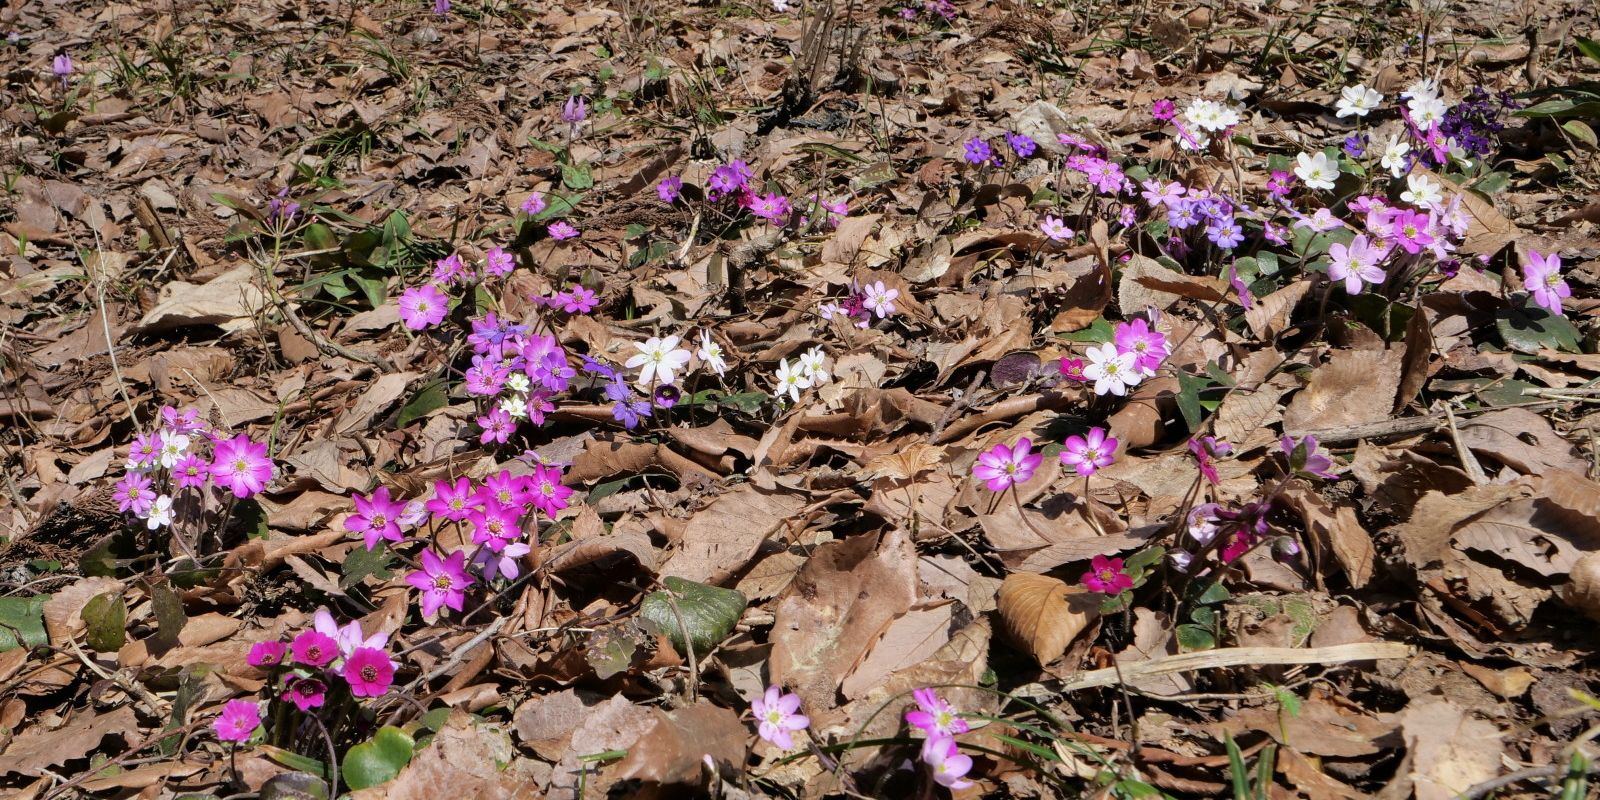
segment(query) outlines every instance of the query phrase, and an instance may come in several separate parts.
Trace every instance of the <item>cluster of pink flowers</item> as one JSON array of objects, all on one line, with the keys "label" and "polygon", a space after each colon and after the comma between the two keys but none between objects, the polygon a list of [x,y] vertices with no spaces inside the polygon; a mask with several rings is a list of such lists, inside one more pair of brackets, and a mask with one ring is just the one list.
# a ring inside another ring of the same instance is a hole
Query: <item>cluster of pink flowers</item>
[{"label": "cluster of pink flowers", "polygon": [[1165,335],[1154,329],[1144,318],[1137,318],[1129,322],[1119,323],[1113,331],[1113,341],[1088,349],[1085,354],[1089,363],[1075,357],[1063,357],[1058,367],[1060,373],[1069,379],[1094,383],[1094,390],[1097,395],[1125,396],[1129,388],[1155,375],[1170,353],[1170,346]]},{"label": "cluster of pink flowers", "polygon": [[931,689],[925,688],[912,692],[918,708],[905,713],[907,723],[922,731],[925,737],[919,756],[921,761],[928,765],[936,783],[953,790],[962,790],[974,784],[965,777],[974,765],[972,759],[960,752],[955,736],[969,732],[970,727],[966,720],[960,717],[952,706]]},{"label": "cluster of pink flowers", "polygon": [[837,317],[853,322],[857,328],[864,329],[869,328],[874,317],[881,320],[895,314],[897,310],[895,302],[899,297],[899,290],[887,287],[881,279],[865,286],[852,286],[851,292],[841,301],[827,301],[820,306],[819,313],[824,320],[831,320]]},{"label": "cluster of pink flowers", "polygon": [[[289,640],[255,642],[248,653],[247,663],[270,674],[269,686],[273,688],[279,700],[291,703],[302,713],[327,705],[330,693],[346,691],[354,698],[374,698],[384,696],[392,686],[398,665],[388,654],[388,634],[381,631],[368,637],[357,620],[340,627],[324,607],[313,614],[313,627],[300,632]],[[239,742],[246,741],[260,722],[259,702],[234,700],[213,723],[220,739]]]},{"label": "cluster of pink flowers", "polygon": [[[252,441],[244,433],[227,438],[208,430],[193,408],[182,410],[167,405],[160,412],[161,428],[138,436],[131,443],[124,477],[117,483],[113,495],[120,511],[142,520],[150,531],[169,526],[174,522],[174,501],[188,491],[202,504],[209,495],[207,488],[230,492],[235,498],[244,499],[261,492],[274,475],[274,468],[265,444]],[[209,457],[203,452],[207,443],[210,449]]]},{"label": "cluster of pink flowers", "polygon": [[[482,430],[479,443],[507,443],[519,422],[526,420],[535,425],[543,425],[549,413],[555,410],[555,396],[569,389],[577,372],[569,365],[568,354],[553,335],[533,333],[529,325],[508,323],[491,313],[472,321],[467,341],[472,348],[471,365],[464,372],[464,386],[468,394],[487,404],[489,409],[476,420]],[[579,285],[566,292],[558,293],[556,299],[575,307],[594,303],[593,294]]]}]

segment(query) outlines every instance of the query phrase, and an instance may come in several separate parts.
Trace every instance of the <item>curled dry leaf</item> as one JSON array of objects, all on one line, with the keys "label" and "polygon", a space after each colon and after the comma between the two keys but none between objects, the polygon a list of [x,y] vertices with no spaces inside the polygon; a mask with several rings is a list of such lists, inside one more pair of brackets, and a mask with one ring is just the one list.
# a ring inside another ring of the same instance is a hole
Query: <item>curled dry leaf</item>
[{"label": "curled dry leaf", "polygon": [[1063,581],[1048,576],[1026,573],[1015,573],[1006,577],[999,590],[998,608],[1005,630],[1015,643],[1035,658],[1041,666],[1047,665],[1063,654],[1071,643],[1098,615],[1098,600],[1096,596],[1072,592]]}]

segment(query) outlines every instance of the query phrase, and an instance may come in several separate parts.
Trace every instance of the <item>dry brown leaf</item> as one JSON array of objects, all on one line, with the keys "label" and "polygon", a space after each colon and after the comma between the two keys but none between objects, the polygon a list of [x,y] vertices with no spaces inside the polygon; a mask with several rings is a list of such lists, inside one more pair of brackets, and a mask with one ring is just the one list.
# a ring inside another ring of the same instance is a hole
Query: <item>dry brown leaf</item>
[{"label": "dry brown leaf", "polygon": [[1257,338],[1269,341],[1288,327],[1292,313],[1311,288],[1311,280],[1298,280],[1264,297],[1257,298],[1255,305],[1244,313],[1246,321]]},{"label": "dry brown leaf", "polygon": [[1403,353],[1399,350],[1335,350],[1327,363],[1313,370],[1309,384],[1295,396],[1283,412],[1284,433],[1297,436],[1312,430],[1367,424],[1387,419],[1391,412],[1399,385]]},{"label": "dry brown leaf", "polygon": [[1522,408],[1507,408],[1463,421],[1458,426],[1462,444],[1481,457],[1492,458],[1526,475],[1539,475],[1558,470],[1581,474],[1587,470],[1587,463],[1576,454],[1574,447],[1557,433],[1548,421],[1535,412]]},{"label": "dry brown leaf", "polygon": [[83,757],[97,749],[105,735],[121,735],[130,745],[139,739],[137,719],[132,705],[125,705],[103,714],[88,708],[75,713],[69,722],[57,729],[49,729],[43,724],[32,724],[20,731],[0,755],[0,775],[20,774],[27,775],[41,775],[43,770]]},{"label": "dry brown leaf", "polygon": [[1318,495],[1302,486],[1284,494],[1286,499],[1297,508],[1309,534],[1317,537],[1320,546],[1332,552],[1353,587],[1364,587],[1372,575],[1376,558],[1376,550],[1371,537],[1361,526],[1353,509],[1347,505],[1332,507]]},{"label": "dry brown leaf", "polygon": [[1600,553],[1590,553],[1579,559],[1572,567],[1569,573],[1569,582],[1562,587],[1561,598],[1569,605],[1577,609],[1595,620],[1600,620]]},{"label": "dry brown leaf", "polygon": [[1272,427],[1283,419],[1283,412],[1278,405],[1288,390],[1271,382],[1252,388],[1237,388],[1226,395],[1219,405],[1213,421],[1213,433],[1217,438],[1233,444],[1236,451],[1243,452],[1270,443],[1276,439]]},{"label": "dry brown leaf", "polygon": [[1400,716],[1404,739],[1409,753],[1410,776],[1417,800],[1452,800],[1466,789],[1499,773],[1503,745],[1500,731],[1493,724],[1475,718],[1453,703],[1445,699],[1430,698],[1414,702]]},{"label": "dry brown leaf", "polygon": [[1088,594],[1071,592],[1063,581],[1047,576],[1028,573],[1015,573],[1006,577],[1001,586],[998,597],[998,610],[1008,635],[1043,667],[1064,654],[1068,646],[1098,615],[1098,599]]},{"label": "dry brown leaf", "polygon": [[130,333],[146,333],[198,325],[213,325],[229,332],[249,327],[253,315],[267,306],[267,296],[256,284],[258,270],[251,264],[246,263],[232,269],[199,286],[181,281],[170,281],[162,285],[158,303],[131,329]]},{"label": "dry brown leaf", "polygon": [[955,609],[954,603],[944,602],[927,607],[913,608],[892,623],[868,654],[842,682],[841,691],[846,698],[853,699],[863,696],[873,687],[880,685],[888,675],[919,663],[936,652],[947,643]]},{"label": "dry brown leaf", "polygon": [[476,722],[464,711],[454,710],[426,748],[418,751],[395,779],[384,785],[353,793],[352,800],[380,800],[385,797],[400,800],[433,800],[440,797],[464,797],[503,800],[525,796],[529,786],[545,783],[551,773],[548,766],[519,756],[508,735],[497,727]]},{"label": "dry brown leaf", "polygon": [[747,731],[740,721],[737,713],[702,700],[694,705],[669,712],[654,708],[655,721],[628,750],[627,756],[611,770],[616,780],[638,780],[658,786],[676,786],[683,790],[702,784],[708,760],[718,765],[718,772],[733,774],[745,764]]},{"label": "dry brown leaf", "polygon": [[1515,563],[1546,577],[1565,575],[1585,555],[1600,549],[1600,519],[1574,514],[1550,503],[1543,497],[1510,500],[1470,519],[1459,526],[1452,538],[1454,545],[1464,550],[1484,552]]},{"label": "dry brown leaf", "polygon": [[677,546],[661,569],[662,577],[673,576],[703,583],[720,583],[745,567],[767,538],[787,525],[794,514],[804,507],[806,501],[793,494],[769,493],[747,484],[721,496],[690,519]]}]

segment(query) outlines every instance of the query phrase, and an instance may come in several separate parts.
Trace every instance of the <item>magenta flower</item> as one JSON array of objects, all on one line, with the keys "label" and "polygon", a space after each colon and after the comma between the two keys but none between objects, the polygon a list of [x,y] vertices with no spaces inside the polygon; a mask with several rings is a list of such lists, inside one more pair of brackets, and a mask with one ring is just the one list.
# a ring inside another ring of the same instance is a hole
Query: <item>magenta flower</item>
[{"label": "magenta flower", "polygon": [[973,164],[982,164],[989,161],[993,158],[993,150],[983,139],[974,137],[965,143],[963,156],[966,161]]},{"label": "magenta flower", "polygon": [[669,204],[674,203],[680,196],[683,184],[681,177],[677,176],[668,176],[660,181],[657,186],[657,193],[662,202]]},{"label": "magenta flower", "polygon": [[574,226],[565,221],[558,221],[548,226],[547,231],[551,237],[559,241],[570,239],[578,236],[579,232]]},{"label": "magenta flower", "polygon": [[1124,560],[1119,558],[1109,558],[1105,556],[1095,556],[1091,562],[1091,570],[1082,575],[1082,582],[1088,590],[1109,595],[1117,595],[1133,586],[1133,580],[1124,572]]},{"label": "magenta flower", "polygon": [[580,285],[575,285],[568,290],[558,293],[554,299],[556,303],[566,314],[586,314],[593,310],[598,304],[597,296],[592,290]]},{"label": "magenta flower", "polygon": [[784,694],[779,686],[773,685],[766,690],[765,695],[752,701],[751,709],[759,724],[758,730],[759,736],[786,751],[794,747],[792,732],[806,729],[811,722],[807,716],[798,713],[801,701],[798,695],[791,693]]},{"label": "magenta flower", "polygon": [[339,659],[347,658],[358,648],[382,649],[387,645],[388,633],[380,631],[370,636],[366,636],[359,622],[353,620],[342,627],[338,625],[326,608],[320,608],[313,614],[314,630],[335,641],[337,646]]},{"label": "magenta flower", "polygon": [[938,736],[929,739],[924,745],[923,760],[930,766],[935,782],[954,791],[965,789],[972,786],[974,782],[964,779],[974,764],[970,757],[960,753],[959,748],[953,737],[945,736]]},{"label": "magenta flower", "polygon": [[1021,439],[1013,446],[1009,447],[1002,443],[980,454],[973,468],[973,477],[985,481],[989,491],[1000,492],[1015,484],[1024,483],[1030,479],[1042,462],[1043,454],[1032,454],[1032,441],[1026,437]]},{"label": "magenta flower", "polygon": [[1075,381],[1081,382],[1085,380],[1084,370],[1087,363],[1082,359],[1069,357],[1064,357],[1059,360],[1058,370],[1062,376]]},{"label": "magenta flower", "polygon": [[405,539],[397,520],[404,511],[404,503],[391,499],[389,489],[385,486],[379,486],[368,499],[358,495],[352,495],[357,511],[345,519],[343,526],[346,531],[362,534],[367,550],[374,550],[381,539],[397,543]]},{"label": "magenta flower", "polygon": [[534,191],[521,203],[520,210],[524,213],[530,216],[534,216],[545,210],[547,204],[541,192]]},{"label": "magenta flower", "polygon": [[129,468],[140,472],[153,469],[158,465],[163,447],[162,436],[158,433],[150,433],[136,436],[131,444],[128,458]]},{"label": "magenta flower", "polygon": [[403,292],[398,302],[399,308],[399,315],[407,328],[414,330],[422,330],[442,322],[448,311],[449,298],[436,286],[429,284],[424,286],[410,288]]},{"label": "magenta flower", "polygon": [[340,656],[340,646],[337,640],[323,632],[315,630],[306,630],[297,635],[291,644],[290,649],[295,662],[306,666],[319,667],[329,664]]},{"label": "magenta flower", "polygon": [[436,261],[432,277],[434,283],[448,286],[470,277],[470,273],[459,255],[453,253],[445,258]]},{"label": "magenta flower", "polygon": [[422,592],[421,607],[424,616],[431,618],[437,614],[442,605],[458,612],[462,610],[465,596],[465,589],[472,585],[473,580],[464,569],[466,554],[464,550],[455,550],[442,560],[430,549],[424,549],[421,555],[422,569],[410,573],[406,579],[410,585]]},{"label": "magenta flower", "polygon": [[1172,119],[1177,115],[1177,110],[1173,101],[1169,99],[1164,98],[1156,101],[1152,104],[1151,115],[1155,120],[1164,122]]},{"label": "magenta flower", "polygon": [[241,743],[248,741],[261,723],[260,708],[256,702],[240,699],[227,701],[221,713],[213,722],[213,728],[219,740],[223,741]]},{"label": "magenta flower", "polygon": [[1308,435],[1297,442],[1289,436],[1284,436],[1280,442],[1280,449],[1288,458],[1291,471],[1328,479],[1334,479],[1338,476],[1332,472],[1334,462],[1329,456],[1318,452],[1319,443],[1315,435]]},{"label": "magenta flower", "polygon": [[511,416],[504,410],[498,407],[493,409],[486,415],[477,417],[476,421],[482,430],[480,437],[480,444],[486,444],[494,442],[503,444],[507,442],[514,431],[516,426]]},{"label": "magenta flower", "polygon": [[1558,254],[1552,253],[1545,257],[1536,251],[1530,250],[1528,263],[1523,265],[1524,287],[1531,295],[1536,305],[1558,316],[1563,316],[1562,299],[1570,297],[1572,291],[1560,274],[1562,264]]},{"label": "magenta flower", "polygon": [[560,467],[536,465],[529,482],[533,485],[532,500],[533,505],[552,518],[561,510],[569,506],[568,499],[573,493],[573,489],[562,484],[562,472]]},{"label": "magenta flower", "polygon": [[1134,367],[1147,376],[1154,376],[1164,360],[1171,352],[1164,334],[1151,328],[1146,320],[1138,318],[1129,322],[1117,324],[1114,333],[1114,342],[1119,352],[1134,354]]},{"label": "magenta flower", "polygon": [[288,650],[288,645],[281,641],[263,641],[253,644],[247,656],[247,663],[256,667],[271,667],[281,664]]},{"label": "magenta flower", "polygon": [[285,677],[285,697],[302,712],[306,712],[313,708],[322,707],[326,702],[327,684],[318,677],[290,675]]},{"label": "magenta flower", "polygon": [[775,192],[764,195],[756,195],[750,209],[754,215],[768,220],[771,224],[781,226],[785,223],[791,212],[791,205],[789,199],[785,196]]},{"label": "magenta flower", "polygon": [[930,741],[936,737],[965,733],[971,728],[966,720],[959,718],[950,704],[938,696],[932,688],[924,688],[913,691],[913,696],[918,706],[917,710],[906,712],[905,719],[908,723],[920,729],[928,736]]},{"label": "magenta flower", "polygon": [[186,455],[175,464],[172,470],[172,476],[177,488],[196,488],[204,485],[209,475],[208,463],[199,455],[191,453]]},{"label": "magenta flower", "polygon": [[1434,238],[1429,232],[1433,226],[1432,214],[1403,209],[1392,209],[1391,222],[1396,243],[1408,253],[1415,254],[1434,242]]},{"label": "magenta flower", "polygon": [[473,528],[472,540],[474,544],[484,545],[498,552],[508,543],[520,537],[522,532],[519,523],[519,513],[514,509],[498,503],[491,503],[481,510],[469,511],[468,520]]},{"label": "magenta flower", "polygon": [[1195,438],[1191,438],[1188,443],[1188,448],[1197,461],[1199,470],[1209,483],[1216,486],[1220,481],[1214,462],[1215,458],[1231,454],[1233,449],[1231,445],[1212,436],[1206,435]]},{"label": "magenta flower", "polygon": [[274,473],[273,463],[267,456],[267,446],[263,443],[255,443],[242,433],[228,440],[214,440],[213,460],[209,467],[211,478],[217,485],[230,490],[237,498],[244,499],[262,491],[266,483],[272,480]]},{"label": "magenta flower", "polygon": [[515,267],[515,257],[509,252],[497,246],[486,252],[485,257],[484,272],[489,275],[497,277],[502,277],[512,272]]},{"label": "magenta flower", "polygon": [[1059,457],[1063,464],[1073,468],[1078,474],[1086,477],[1093,474],[1100,469],[1111,465],[1115,460],[1115,453],[1119,444],[1116,438],[1107,436],[1107,430],[1100,427],[1093,427],[1083,436],[1072,435],[1067,438]]},{"label": "magenta flower", "polygon": [[129,472],[117,484],[113,498],[117,501],[119,510],[124,513],[131,513],[142,518],[148,514],[158,495],[151,489],[151,479],[139,473]]},{"label": "magenta flower", "polygon": [[473,496],[474,489],[469,478],[461,477],[451,484],[441,480],[435,483],[434,497],[426,502],[426,509],[437,518],[456,521],[465,520],[476,505]]},{"label": "magenta flower", "polygon": [[356,697],[379,697],[385,694],[392,684],[396,668],[385,652],[377,649],[362,647],[356,649],[346,660],[341,674],[350,686],[351,694]]}]

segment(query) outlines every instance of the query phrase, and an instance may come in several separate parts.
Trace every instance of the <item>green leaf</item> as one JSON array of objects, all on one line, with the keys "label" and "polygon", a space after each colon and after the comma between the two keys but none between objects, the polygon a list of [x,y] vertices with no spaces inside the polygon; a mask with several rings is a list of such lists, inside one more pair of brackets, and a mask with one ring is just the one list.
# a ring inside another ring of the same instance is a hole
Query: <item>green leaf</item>
[{"label": "green leaf", "polygon": [[168,583],[160,583],[155,585],[151,591],[152,606],[157,622],[157,632],[151,639],[151,650],[158,653],[175,647],[179,642],[179,636],[187,621],[181,601]]},{"label": "green leaf", "polygon": [[20,646],[31,648],[45,646],[50,642],[43,621],[43,605],[49,599],[49,595],[37,595],[30,597],[0,597],[0,652],[5,652],[19,647],[18,634],[21,639]]},{"label": "green leaf", "polygon": [[448,404],[448,385],[444,378],[435,378],[422,385],[400,410],[395,423],[396,428],[402,428],[432,412]]},{"label": "green leaf", "polygon": [[1475,191],[1485,195],[1495,194],[1504,190],[1509,184],[1509,173],[1497,171],[1490,173],[1472,184],[1470,188]]},{"label": "green leaf", "polygon": [[1177,374],[1180,390],[1175,398],[1189,431],[1198,431],[1204,419],[1204,411],[1200,403],[1199,392],[1210,385],[1209,379],[1192,375],[1180,370]]},{"label": "green leaf", "polygon": [[1112,341],[1114,333],[1114,325],[1104,317],[1095,319],[1088,327],[1061,335],[1067,341],[1099,344]]},{"label": "green leaf", "polygon": [[613,626],[598,631],[591,635],[585,649],[585,659],[595,671],[597,679],[606,680],[629,669],[638,647],[638,642],[617,627]]},{"label": "green leaf", "polygon": [[358,544],[349,550],[341,567],[339,585],[341,589],[349,589],[368,577],[374,577],[380,580],[387,580],[392,574],[389,569],[392,558],[386,547],[380,541],[377,547],[369,551],[364,544]]},{"label": "green leaf", "polygon": [[1214,649],[1217,643],[1211,631],[1197,625],[1187,623],[1176,626],[1176,636],[1179,644],[1183,651],[1201,651]]},{"label": "green leaf", "polygon": [[1224,741],[1229,763],[1229,771],[1234,793],[1234,800],[1250,800],[1249,784],[1250,782],[1248,770],[1241,751],[1229,732],[1224,731]]},{"label": "green leaf", "polygon": [[1519,352],[1534,354],[1543,349],[1555,349],[1571,353],[1578,353],[1581,336],[1575,327],[1564,317],[1554,315],[1539,307],[1513,308],[1499,310],[1496,316],[1496,327],[1506,347]]},{"label": "green leaf", "polygon": [[264,539],[270,536],[265,511],[256,500],[252,499],[238,500],[234,506],[233,513],[235,524],[239,525],[250,539]]},{"label": "green leaf", "polygon": [[[702,584],[675,577],[669,577],[664,580],[666,591],[653,592],[645,597],[640,608],[640,617],[658,632],[666,636],[680,653],[687,653],[685,631],[697,655],[704,655],[730,634],[747,606],[747,598],[737,591]],[[675,597],[676,610],[668,595],[669,590]]]},{"label": "green leaf", "polygon": [[315,775],[325,775],[328,771],[326,765],[320,760],[298,754],[291,751],[278,748],[268,748],[266,751],[270,759],[292,769]]},{"label": "green leaf", "polygon": [[302,772],[291,772],[277,775],[267,780],[261,787],[258,794],[259,800],[328,800],[329,794],[326,782],[316,776]]},{"label": "green leaf", "polygon": [[1579,120],[1573,119],[1562,124],[1561,128],[1574,138],[1594,148],[1600,144],[1597,140],[1594,130],[1587,124]]},{"label": "green leaf", "polygon": [[1575,37],[1574,46],[1582,53],[1590,59],[1600,65],[1600,41],[1590,39],[1579,36]]},{"label": "green leaf", "polygon": [[354,746],[345,754],[341,767],[341,774],[346,784],[354,791],[380,785],[396,777],[411,759],[415,742],[412,737],[399,728],[391,726],[383,726],[371,740]]},{"label": "green leaf", "polygon": [[394,210],[386,220],[383,227],[383,239],[385,244],[394,244],[408,242],[412,237],[412,229],[406,216],[401,210]]},{"label": "green leaf", "polygon": [[581,190],[590,188],[595,184],[588,166],[584,164],[568,164],[562,166],[562,182],[568,188],[574,190]]},{"label": "green leaf", "polygon": [[114,652],[120,649],[126,641],[127,606],[120,591],[103,593],[91,598],[79,614],[87,626],[86,643],[97,652]]}]

